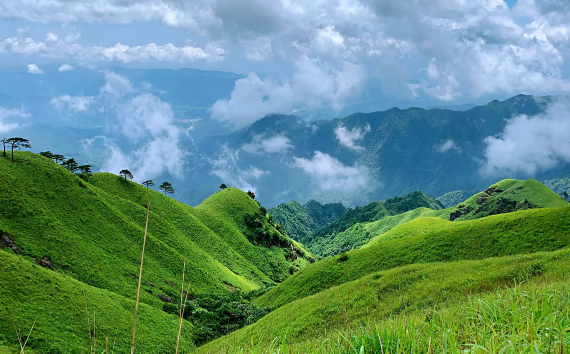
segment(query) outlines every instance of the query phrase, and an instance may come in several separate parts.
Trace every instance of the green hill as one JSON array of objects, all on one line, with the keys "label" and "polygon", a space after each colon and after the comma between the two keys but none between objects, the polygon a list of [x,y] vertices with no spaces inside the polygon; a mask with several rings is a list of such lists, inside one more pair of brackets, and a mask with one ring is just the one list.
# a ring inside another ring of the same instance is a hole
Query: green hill
[{"label": "green hill", "polygon": [[458,190],[456,191],[452,191],[445,194],[441,196],[436,198],[442,205],[446,208],[452,207],[462,202],[473,195],[479,192],[474,190],[469,191],[465,190]]},{"label": "green hill", "polygon": [[314,234],[313,239],[308,240],[306,244],[313,253],[322,257],[329,257],[353,249],[358,248],[368,242],[369,239],[367,234],[344,232],[355,224],[365,223],[380,220],[412,210],[419,208],[443,209],[443,206],[434,198],[426,195],[418,191],[402,196],[396,197],[352,209],[335,221],[324,227],[317,230]]},{"label": "green hill", "polygon": [[340,203],[322,204],[313,200],[309,200],[306,204],[302,205],[295,201],[280,204],[276,207],[268,211],[274,216],[274,220],[283,226],[289,236],[302,243],[306,243],[312,239],[313,234],[316,230],[333,222],[343,215],[348,210]]},{"label": "green hill", "polygon": [[[559,352],[561,338],[565,341],[564,348],[568,348],[570,319],[568,312],[570,282],[568,271],[570,264],[570,250],[565,250],[447,263],[417,264],[376,272],[282,306],[252,325],[198,348],[197,353],[264,353],[268,352],[307,353],[427,353],[430,342],[434,353],[495,353],[499,352],[512,353]],[[500,351],[505,347],[511,350]]]},{"label": "green hill", "polygon": [[[257,303],[265,306],[278,307],[290,302],[319,292],[334,286],[358,279],[373,272],[416,263],[449,262],[468,259],[477,259],[560,249],[570,244],[570,207],[560,208],[527,210],[487,217],[468,221],[452,222],[434,218],[420,218],[412,222],[403,224],[393,229],[389,240],[339,256],[323,260],[308,266],[258,298]],[[410,230],[414,230],[414,234],[409,234]]]},{"label": "green hill", "polygon": [[[86,181],[46,158],[29,152],[15,152],[16,162],[12,164],[9,159],[0,158],[0,178],[3,186],[0,190],[0,246],[8,252],[16,253],[27,265],[39,264],[61,277],[72,278],[86,287],[108,292],[113,299],[121,297],[123,302],[135,298],[148,196],[152,197],[141,297],[141,302],[151,306],[160,312],[166,304],[179,298],[183,259],[187,257],[186,277],[192,296],[210,296],[227,294],[235,290],[246,292],[282,281],[294,271],[303,267],[312,256],[301,246],[276,230],[262,213],[258,204],[245,193],[233,188],[219,191],[195,208],[185,205],[159,193],[111,174],[95,174]],[[17,309],[12,309],[10,304],[18,302],[18,291],[2,286],[0,290],[0,307],[19,317]],[[31,298],[29,315],[42,308],[42,304]],[[78,301],[65,290],[53,293],[60,298]],[[0,343],[4,340],[14,341],[11,332],[0,331]],[[42,284],[43,280],[27,276],[27,284]],[[254,226],[245,224],[247,215],[255,221]],[[80,315],[71,307],[69,316]],[[105,309],[100,316],[112,316]],[[18,282],[9,278],[4,281]],[[168,316],[163,321],[171,321]]]}]

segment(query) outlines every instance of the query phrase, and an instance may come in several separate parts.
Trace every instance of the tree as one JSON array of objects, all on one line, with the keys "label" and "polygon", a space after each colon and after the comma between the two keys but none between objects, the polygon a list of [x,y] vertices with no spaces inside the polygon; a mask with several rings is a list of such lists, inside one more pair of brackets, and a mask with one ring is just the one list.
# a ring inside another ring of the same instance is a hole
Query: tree
[{"label": "tree", "polygon": [[148,188],[151,186],[154,186],[155,185],[152,180],[148,180],[141,183],[144,185]]},{"label": "tree", "polygon": [[567,191],[564,191],[562,194],[563,199],[566,200],[569,198],[569,195]]},{"label": "tree", "polygon": [[167,182],[163,182],[159,187],[160,190],[164,192],[165,196],[168,193],[172,194],[175,192],[171,184],[172,183]]},{"label": "tree", "polygon": [[77,167],[81,172],[81,175],[87,177],[89,177],[90,176],[92,172],[91,171],[91,165],[82,165]]},{"label": "tree", "polygon": [[131,172],[127,169],[122,169],[119,174],[124,177],[124,178],[126,182],[127,178],[129,179],[133,179],[133,176]]},{"label": "tree", "polygon": [[66,160],[63,162],[62,163],[63,166],[70,171],[73,172],[77,171],[79,169],[79,165],[78,164],[75,160],[74,158],[69,158],[71,159]]},{"label": "tree", "polygon": [[14,161],[14,155],[13,153],[15,148],[21,149],[22,148],[31,148],[31,146],[28,139],[26,139],[19,137],[15,137],[13,138],[7,139],[7,143],[10,144],[11,148],[12,156],[12,164]]},{"label": "tree", "polygon": [[54,154],[52,158],[56,163],[59,163],[60,160],[62,164],[62,166],[65,159],[64,155],[58,154]]},{"label": "tree", "polygon": [[3,143],[3,157],[6,157],[7,156],[6,151],[6,145],[8,142],[8,138],[4,138],[0,141]]},{"label": "tree", "polygon": [[54,156],[55,155],[50,152],[50,151],[46,151],[44,152],[40,152],[40,155],[45,157],[51,160],[53,160]]},{"label": "tree", "polygon": [[227,188],[226,184],[222,183],[219,188],[223,190]]},{"label": "tree", "polygon": [[255,199],[255,193],[251,191],[248,190],[247,194],[253,199]]}]

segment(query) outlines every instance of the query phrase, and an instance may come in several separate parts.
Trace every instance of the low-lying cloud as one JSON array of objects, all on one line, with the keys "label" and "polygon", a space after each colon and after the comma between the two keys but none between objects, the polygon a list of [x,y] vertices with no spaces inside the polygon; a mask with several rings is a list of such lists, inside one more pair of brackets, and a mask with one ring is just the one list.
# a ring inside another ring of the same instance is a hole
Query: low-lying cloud
[{"label": "low-lying cloud", "polygon": [[452,139],[448,139],[436,147],[436,150],[440,153],[445,153],[450,151],[454,151],[458,153],[461,153],[462,151],[458,144]]},{"label": "low-lying cloud", "polygon": [[58,97],[52,103],[57,107],[66,108],[73,112],[83,111],[92,106],[96,106],[97,110],[106,113],[108,118],[108,129],[117,135],[113,136],[137,146],[129,151],[123,151],[113,139],[108,137],[101,137],[107,149],[107,157],[100,170],[117,174],[122,169],[128,168],[133,173],[135,181],[142,181],[153,178],[165,173],[181,178],[184,164],[184,152],[179,148],[180,132],[174,124],[174,113],[170,105],[148,91],[137,91],[132,85],[127,78],[112,72],[104,72],[106,82],[96,97],[89,97],[79,96],[73,97],[66,95]]},{"label": "low-lying cloud", "polygon": [[30,114],[26,112],[23,105],[20,109],[10,108],[5,108],[0,106],[0,133],[6,133],[10,131],[19,127],[19,122],[14,122],[9,118],[26,118],[30,116]]},{"label": "low-lying cloud", "polygon": [[486,146],[485,155],[486,160],[480,171],[487,175],[499,175],[506,176],[522,172],[529,175],[533,175],[538,172],[548,170],[563,162],[570,162],[570,99],[566,97],[557,100],[549,105],[544,113],[531,117],[524,115],[516,116],[509,121],[500,136],[490,136],[485,139]]},{"label": "low-lying cloud", "polygon": [[243,145],[242,150],[252,153],[259,154],[286,154],[289,150],[293,148],[290,139],[283,135],[275,135],[269,138],[265,138],[265,134],[261,134],[253,137],[252,142]]},{"label": "low-lying cloud", "polygon": [[236,81],[234,89],[229,99],[220,99],[209,109],[212,118],[228,123],[239,129],[249,125],[271,113],[289,114],[296,108],[303,106],[312,109],[323,107],[329,107],[340,112],[346,99],[356,94],[360,91],[365,80],[364,68],[360,65],[345,61],[338,67],[302,55],[300,59],[295,62],[295,72],[290,80],[277,82],[269,78],[260,78],[257,74],[251,73],[245,78]]},{"label": "low-lying cloud", "polygon": [[28,67],[28,73],[33,74],[44,74],[43,70],[39,68],[36,64],[29,64]]},{"label": "low-lying cloud", "polygon": [[371,126],[367,123],[364,129],[359,128],[355,127],[349,130],[345,127],[338,127],[335,131],[335,135],[340,144],[352,150],[359,151],[364,149],[363,147],[356,145],[356,142],[362,139],[367,133],[371,131]]},{"label": "low-lying cloud", "polygon": [[346,166],[337,159],[325,153],[319,151],[315,151],[314,156],[310,159],[294,157],[294,167],[300,168],[308,175],[315,179],[323,190],[331,190],[352,191],[366,186],[369,180],[367,168],[362,166]]},{"label": "low-lying cloud", "polygon": [[212,158],[207,158],[207,160],[211,166],[210,174],[214,175],[220,178],[226,185],[234,187],[244,191],[250,190],[256,192],[257,188],[253,184],[263,176],[270,173],[251,165],[248,169],[241,169],[239,165],[239,154],[240,150],[231,150],[225,145],[221,153]]}]

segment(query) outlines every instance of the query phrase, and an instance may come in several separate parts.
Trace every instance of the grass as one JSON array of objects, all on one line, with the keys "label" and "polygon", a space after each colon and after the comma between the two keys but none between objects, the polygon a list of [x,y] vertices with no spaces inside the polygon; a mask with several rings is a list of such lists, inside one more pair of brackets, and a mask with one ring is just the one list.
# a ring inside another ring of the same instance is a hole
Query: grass
[{"label": "grass", "polygon": [[[87,316],[91,317],[91,326],[95,315],[97,340],[99,348],[107,336],[112,344],[116,334],[115,353],[129,353],[130,349],[135,301],[116,294],[110,291],[89,286],[65,275],[45,269],[30,262],[19,256],[0,250],[0,290],[0,346],[5,345],[6,349],[0,349],[10,353],[19,352],[18,342],[14,328],[14,323],[27,334],[37,315],[37,321],[25,352],[58,353],[80,353],[89,351],[89,336]],[[140,304],[137,328],[136,347],[137,352],[154,353],[168,348],[174,350],[177,331],[178,318],[146,304]],[[185,323],[182,330],[181,347],[187,351],[193,348],[192,333],[193,329],[191,323]]]},{"label": "grass", "polygon": [[384,353],[427,353],[431,337],[432,353],[499,353],[544,352],[559,353],[560,341],[564,338],[566,348],[570,348],[570,322],[568,309],[570,304],[570,249],[556,251],[449,263],[415,264],[374,273],[364,277],[298,300],[277,309],[254,324],[198,348],[198,353],[381,353],[378,337],[382,340]]},{"label": "grass", "polygon": [[[0,157],[0,200],[3,206],[0,210],[0,234],[15,244],[15,253],[4,241],[0,241],[5,257],[0,258],[0,267],[13,267],[12,256],[31,266],[47,261],[52,269],[44,271],[58,277],[58,288],[47,293],[61,302],[51,302],[51,298],[23,294],[41,292],[44,282],[55,282],[37,271],[27,274],[1,272],[0,303],[2,307],[0,322],[12,317],[30,318],[38,314],[38,334],[45,338],[43,343],[31,343],[31,349],[41,348],[43,352],[66,351],[63,340],[71,347],[84,346],[82,336],[85,331],[76,317],[84,313],[84,298],[78,289],[87,287],[93,290],[94,306],[100,306],[101,325],[132,329],[133,310],[129,298],[135,300],[148,198],[152,197],[140,298],[141,306],[139,323],[148,322],[146,332],[153,326],[164,328],[149,336],[149,353],[165,347],[164,343],[176,337],[177,319],[162,312],[164,301],[179,298],[184,256],[188,257],[186,277],[192,294],[199,296],[222,295],[237,290],[246,292],[274,284],[289,275],[290,267],[302,268],[308,261],[300,256],[294,263],[286,260],[283,250],[277,247],[267,248],[251,244],[247,239],[242,213],[259,211],[259,205],[243,192],[232,188],[217,193],[196,208],[185,205],[159,193],[109,173],[95,174],[85,181],[44,157],[28,152],[15,152],[15,163]],[[0,334],[0,347],[4,339],[13,344],[12,332],[1,329]],[[58,319],[62,317],[62,325],[48,325],[48,318]],[[189,348],[190,334],[186,331],[183,348]],[[146,336],[137,324],[137,338]],[[59,285],[72,280],[77,281],[68,287]],[[59,312],[70,312],[68,316],[58,317]],[[76,312],[83,303],[83,313]],[[66,338],[56,338],[63,332]],[[295,243],[295,248],[304,249]]]},{"label": "grass", "polygon": [[[278,307],[287,303],[364,276],[377,271],[416,263],[439,262],[449,262],[468,259],[479,259],[524,253],[556,250],[570,245],[570,207],[527,210],[461,222],[449,222],[444,220],[419,218],[413,225],[403,224],[393,230],[395,236],[384,242],[347,253],[348,259],[342,263],[338,257],[325,259],[308,266],[264,294],[256,300],[258,304],[271,307]],[[428,227],[435,224],[439,227],[445,224],[440,230],[431,231]],[[418,228],[415,235],[408,235],[410,229]],[[403,228],[401,233],[397,235],[399,228]]]}]

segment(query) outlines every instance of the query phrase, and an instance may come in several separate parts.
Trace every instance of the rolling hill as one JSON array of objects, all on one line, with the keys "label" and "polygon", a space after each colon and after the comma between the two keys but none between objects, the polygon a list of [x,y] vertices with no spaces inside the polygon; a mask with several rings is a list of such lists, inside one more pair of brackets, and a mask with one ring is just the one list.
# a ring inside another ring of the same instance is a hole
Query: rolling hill
[{"label": "rolling hill", "polygon": [[[162,314],[155,319],[165,323],[176,322],[175,318],[161,311],[166,303],[175,302],[179,299],[183,259],[187,258],[186,279],[191,285],[190,296],[207,296],[228,294],[235,290],[246,292],[280,282],[312,260],[311,255],[300,245],[279,232],[261,212],[260,206],[244,192],[231,188],[219,191],[195,208],[180,203],[164,195],[112,174],[96,174],[84,179],[46,158],[29,152],[15,152],[15,164],[6,158],[0,158],[0,179],[3,185],[0,195],[3,207],[0,211],[0,245],[2,249],[2,267],[14,275],[2,280],[11,285],[0,287],[0,318],[11,316],[34,321],[30,316],[42,312],[43,294],[30,291],[29,297],[18,299],[24,288],[46,283],[55,283],[49,293],[54,305],[64,303],[82,304],[70,308],[66,318],[52,317],[53,321],[67,321],[85,314],[85,299],[77,299],[75,295],[84,291],[93,293],[94,306],[101,306],[100,316],[111,319],[113,304],[119,304],[126,312],[117,314],[117,321],[125,321],[136,292],[147,203],[151,200],[151,205],[141,300],[149,310]],[[0,341],[14,341],[11,331],[0,331]],[[56,335],[45,332],[46,337],[39,337],[44,349],[52,345],[48,335]],[[154,340],[157,336],[149,334],[148,347],[164,342]],[[57,340],[50,349],[61,351],[63,342]],[[248,215],[256,220],[255,226],[246,225],[245,220]],[[79,338],[78,326],[70,326],[68,331]],[[46,316],[56,310],[45,308]],[[186,335],[186,341],[190,346],[193,339]],[[28,272],[19,272],[20,268],[33,269]],[[27,305],[28,309],[23,312],[17,311]],[[47,269],[37,269],[37,264]],[[11,286],[18,283],[22,288]]]},{"label": "rolling hill", "polygon": [[440,218],[419,218],[395,227],[388,234],[387,240],[338,256],[320,261],[307,267],[261,296],[255,301],[264,306],[278,307],[290,302],[347,282],[358,279],[373,272],[416,263],[447,262],[470,259],[479,259],[525,253],[556,250],[568,246],[570,241],[570,206],[559,208],[532,209],[491,216],[473,220],[456,222],[447,221]]}]

